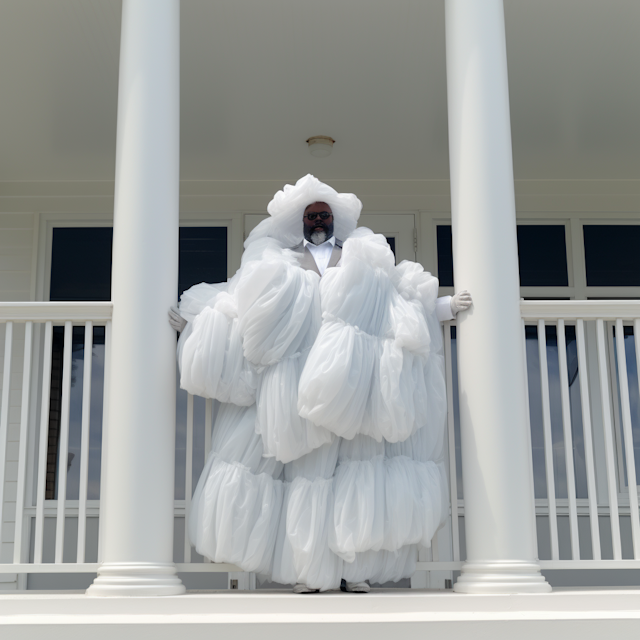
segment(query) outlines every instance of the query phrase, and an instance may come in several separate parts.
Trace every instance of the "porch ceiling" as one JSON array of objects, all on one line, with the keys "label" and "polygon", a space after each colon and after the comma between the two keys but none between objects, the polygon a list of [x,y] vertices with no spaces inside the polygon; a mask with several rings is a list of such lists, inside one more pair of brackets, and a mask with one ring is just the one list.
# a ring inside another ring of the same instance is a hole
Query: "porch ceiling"
[{"label": "porch ceiling", "polygon": [[[268,0],[182,0],[182,179],[194,180],[293,179],[309,171],[328,179],[432,179],[448,177],[444,17],[443,0]],[[505,0],[516,178],[524,179],[637,178],[640,172],[640,83],[638,79],[640,4],[635,0]],[[118,0],[0,0],[0,180],[113,180],[114,171],[120,4]],[[311,135],[329,135],[337,140],[333,155],[326,159],[311,158],[304,142]]]}]

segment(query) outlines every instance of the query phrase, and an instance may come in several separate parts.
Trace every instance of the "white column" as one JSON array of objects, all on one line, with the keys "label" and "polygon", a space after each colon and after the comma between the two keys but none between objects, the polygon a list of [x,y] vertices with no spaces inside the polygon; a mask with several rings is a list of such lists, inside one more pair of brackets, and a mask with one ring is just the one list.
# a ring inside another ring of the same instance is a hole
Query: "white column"
[{"label": "white column", "polygon": [[167,310],[176,300],[178,264],[179,130],[179,0],[123,0],[118,109],[112,286],[113,309],[109,405],[101,511],[102,525],[102,567],[87,594],[98,596],[127,595],[173,595],[185,592],[173,563],[175,419],[175,359],[176,335],[167,322]]},{"label": "white column", "polygon": [[537,562],[530,447],[527,429],[524,349],[519,304],[519,283],[503,0],[446,0],[446,43],[454,266],[456,290],[469,289],[475,302],[471,310],[458,316],[459,387],[467,558],[454,590],[467,593],[506,593],[550,591]]}]

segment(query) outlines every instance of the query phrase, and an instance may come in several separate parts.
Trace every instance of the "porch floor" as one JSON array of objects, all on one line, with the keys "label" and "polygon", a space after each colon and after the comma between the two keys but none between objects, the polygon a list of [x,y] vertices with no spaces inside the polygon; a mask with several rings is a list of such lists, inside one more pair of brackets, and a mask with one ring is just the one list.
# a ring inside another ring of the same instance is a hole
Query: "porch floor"
[{"label": "porch floor", "polygon": [[191,640],[222,638],[297,639],[337,639],[360,637],[388,639],[401,632],[402,639],[425,638],[425,634],[447,633],[447,638],[511,638],[518,633],[518,640],[603,638],[615,633],[640,634],[640,588],[557,588],[551,594],[511,595],[469,595],[437,590],[374,590],[369,594],[350,594],[335,592],[298,596],[288,591],[194,591],[183,596],[156,598],[90,598],[79,592],[25,592],[0,595],[0,636],[5,640],[53,637],[111,639],[118,633],[118,640],[145,637],[164,639],[187,636]]}]

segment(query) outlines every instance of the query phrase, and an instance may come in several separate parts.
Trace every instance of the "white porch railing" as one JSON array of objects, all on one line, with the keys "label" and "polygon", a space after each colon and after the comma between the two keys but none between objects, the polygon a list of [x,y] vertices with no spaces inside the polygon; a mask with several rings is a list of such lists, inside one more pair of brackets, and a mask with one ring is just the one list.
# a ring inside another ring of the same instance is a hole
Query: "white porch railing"
[{"label": "white porch railing", "polygon": [[[543,569],[640,568],[640,518],[636,485],[635,433],[640,446],[640,392],[636,367],[640,360],[640,301],[523,301],[521,305],[528,357],[530,403],[534,438],[540,437],[542,446],[534,448],[533,464],[540,555]],[[105,327],[104,374],[99,384],[108,379],[111,303],[0,303],[0,357],[3,353],[0,404],[0,515],[0,573],[94,573],[99,566],[98,533],[99,501],[89,489],[90,431],[93,421],[107,422],[107,389],[96,389],[97,378],[92,376],[94,327]],[[186,528],[194,480],[210,449],[215,404],[188,396],[179,408],[183,413],[184,457],[177,466],[177,486],[184,499],[176,499],[174,513],[179,533],[174,557],[180,572],[239,571],[234,565],[214,564],[196,556],[189,543]],[[426,560],[417,565],[424,570],[459,570],[464,560],[464,506],[459,465],[460,450],[457,421],[456,342],[454,322],[444,326],[448,403],[448,456],[451,484],[451,522],[436,538]],[[65,469],[69,463],[70,419],[73,371],[74,362],[82,362],[81,398],[79,424],[78,499],[69,499],[66,472],[47,478],[47,471]],[[49,441],[50,433],[53,335],[55,326],[64,327],[61,374],[61,398],[57,452]],[[72,358],[73,327],[84,327],[83,356]],[[104,398],[102,416],[91,410],[99,397]],[[47,481],[55,484],[58,500],[47,494]],[[567,356],[570,341],[571,362]]]}]

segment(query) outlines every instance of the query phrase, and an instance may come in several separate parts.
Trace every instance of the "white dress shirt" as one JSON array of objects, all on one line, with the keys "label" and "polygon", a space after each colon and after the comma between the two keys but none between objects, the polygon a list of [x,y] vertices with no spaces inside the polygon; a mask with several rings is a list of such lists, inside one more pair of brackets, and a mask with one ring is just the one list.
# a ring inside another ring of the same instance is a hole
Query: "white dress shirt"
[{"label": "white dress shirt", "polygon": [[436,306],[435,310],[437,319],[442,322],[455,319],[455,316],[451,308],[451,296],[444,296],[436,299]]},{"label": "white dress shirt", "polygon": [[304,239],[304,246],[308,248],[316,263],[319,273],[323,275],[329,263],[336,241],[335,236],[331,236],[329,239],[320,245],[316,245]]}]

